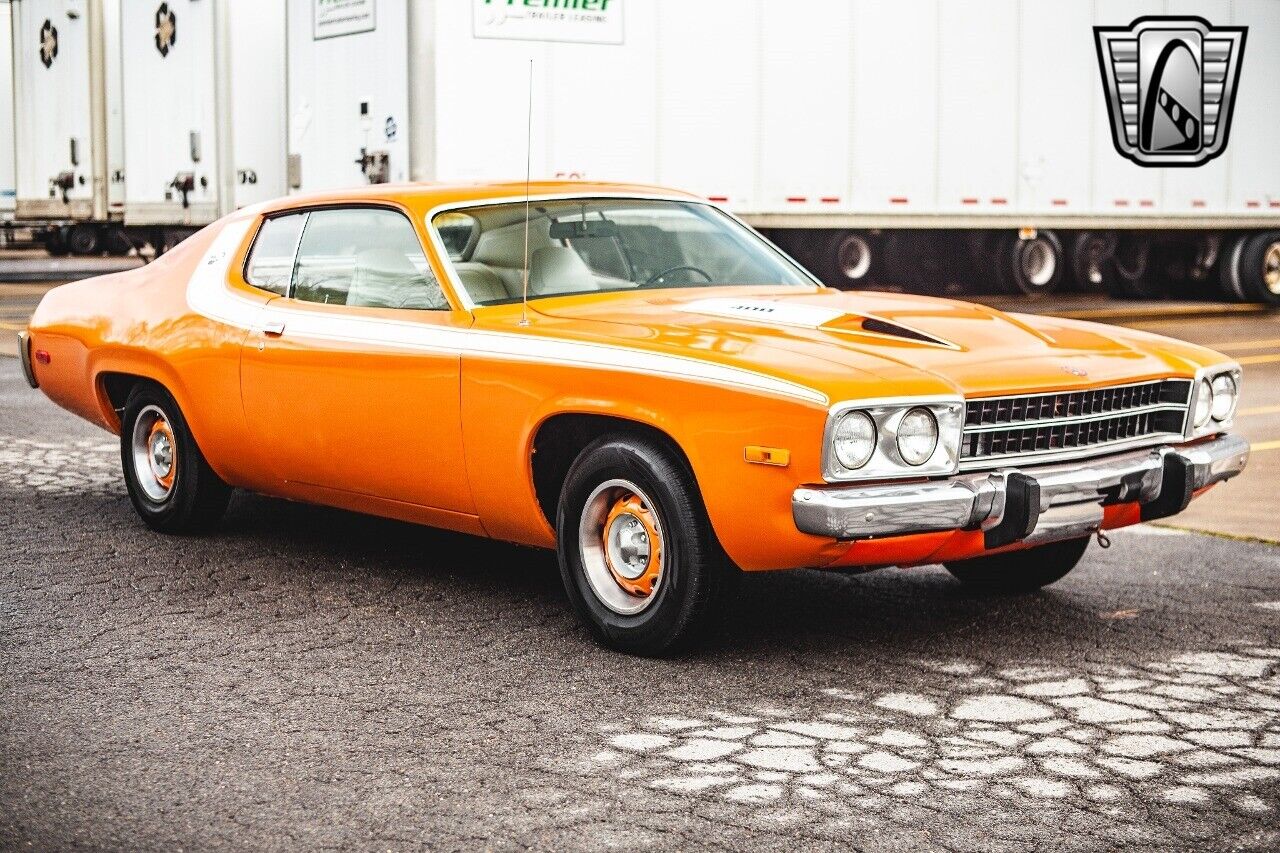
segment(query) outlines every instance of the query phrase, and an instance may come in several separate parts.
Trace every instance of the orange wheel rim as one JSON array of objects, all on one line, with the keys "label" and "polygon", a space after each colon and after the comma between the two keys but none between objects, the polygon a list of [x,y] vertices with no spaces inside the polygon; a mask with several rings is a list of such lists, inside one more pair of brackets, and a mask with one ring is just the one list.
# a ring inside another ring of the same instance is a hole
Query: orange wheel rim
[{"label": "orange wheel rim", "polygon": [[662,547],[661,536],[654,515],[637,495],[627,492],[616,499],[610,509],[602,529],[603,548],[606,564],[615,582],[629,594],[640,597],[648,597],[653,593],[662,565]]},{"label": "orange wheel rim", "polygon": [[148,437],[148,446],[151,452],[151,467],[157,483],[166,490],[171,489],[176,478],[177,462],[176,440],[168,422],[162,418],[157,418],[152,424]]}]

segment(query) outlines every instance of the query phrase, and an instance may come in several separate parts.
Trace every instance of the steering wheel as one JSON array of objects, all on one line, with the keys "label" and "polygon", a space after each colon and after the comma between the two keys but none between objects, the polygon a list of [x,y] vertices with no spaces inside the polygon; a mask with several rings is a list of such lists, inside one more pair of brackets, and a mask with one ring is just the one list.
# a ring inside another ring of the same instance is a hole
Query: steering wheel
[{"label": "steering wheel", "polygon": [[641,286],[648,286],[660,281],[672,273],[683,271],[687,271],[695,273],[705,278],[707,283],[713,282],[713,278],[705,271],[698,267],[690,265],[678,265],[655,274],[646,280]]}]

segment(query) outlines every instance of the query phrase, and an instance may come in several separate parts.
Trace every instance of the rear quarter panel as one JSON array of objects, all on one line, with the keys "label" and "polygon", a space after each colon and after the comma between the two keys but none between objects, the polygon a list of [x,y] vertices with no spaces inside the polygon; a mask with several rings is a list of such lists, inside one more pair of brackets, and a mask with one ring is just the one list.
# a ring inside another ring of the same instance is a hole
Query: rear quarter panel
[{"label": "rear quarter panel", "polygon": [[[214,223],[148,266],[127,272],[84,280],[55,288],[45,296],[30,322],[33,347],[50,353],[49,363],[34,365],[41,389],[58,405],[118,435],[121,426],[103,387],[105,374],[120,373],[147,378],[164,386],[174,397],[214,471],[231,482],[243,482],[236,463],[238,447],[246,432],[239,390],[240,351],[246,331],[216,322],[191,311],[186,298],[186,285],[223,223]],[[244,255],[242,245],[235,262]]]}]

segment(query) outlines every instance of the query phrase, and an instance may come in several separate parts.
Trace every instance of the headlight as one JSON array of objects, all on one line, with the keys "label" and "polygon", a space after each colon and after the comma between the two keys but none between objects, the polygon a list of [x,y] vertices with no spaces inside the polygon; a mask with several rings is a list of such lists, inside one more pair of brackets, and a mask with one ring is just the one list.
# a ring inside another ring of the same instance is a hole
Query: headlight
[{"label": "headlight", "polygon": [[899,424],[897,431],[897,445],[899,454],[904,461],[913,466],[920,466],[931,458],[937,446],[939,434],[937,420],[929,410],[922,408],[914,408],[905,414]]},{"label": "headlight", "polygon": [[1214,390],[1208,378],[1200,380],[1197,384],[1193,414],[1193,426],[1198,429],[1205,426],[1209,421],[1212,414]]},{"label": "headlight", "polygon": [[855,410],[844,415],[837,424],[833,436],[833,448],[837,459],[844,468],[854,470],[861,468],[869,461],[876,448],[877,434],[875,423],[867,413]]},{"label": "headlight", "polygon": [[822,470],[824,481],[834,483],[861,480],[916,478],[953,474],[958,470],[965,406],[962,398],[937,395],[912,398],[885,398],[852,400],[837,404],[830,409],[823,434]]},{"label": "headlight", "polygon": [[1236,405],[1238,390],[1235,380],[1230,374],[1224,373],[1214,378],[1211,385],[1212,391],[1211,416],[1215,421],[1222,422],[1228,420],[1233,413]]}]

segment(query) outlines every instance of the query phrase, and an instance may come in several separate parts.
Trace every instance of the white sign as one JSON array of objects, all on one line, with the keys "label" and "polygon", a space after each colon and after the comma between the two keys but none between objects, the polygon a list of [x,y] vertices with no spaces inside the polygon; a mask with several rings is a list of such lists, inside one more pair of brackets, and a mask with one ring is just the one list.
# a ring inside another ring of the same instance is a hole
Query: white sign
[{"label": "white sign", "polygon": [[313,0],[313,39],[317,40],[365,32],[373,31],[376,26],[375,5],[377,0]]},{"label": "white sign", "polygon": [[488,38],[604,44],[622,44],[624,39],[623,14],[623,0],[473,0],[473,33],[476,38]]}]

